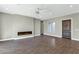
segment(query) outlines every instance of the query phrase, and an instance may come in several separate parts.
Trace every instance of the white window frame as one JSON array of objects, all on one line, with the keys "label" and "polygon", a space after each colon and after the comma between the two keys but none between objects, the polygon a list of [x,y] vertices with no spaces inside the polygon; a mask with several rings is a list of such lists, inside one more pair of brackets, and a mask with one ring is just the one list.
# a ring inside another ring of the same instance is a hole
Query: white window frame
[{"label": "white window frame", "polygon": [[49,22],[48,25],[48,32],[50,32],[51,34],[51,32],[55,33],[55,22]]}]

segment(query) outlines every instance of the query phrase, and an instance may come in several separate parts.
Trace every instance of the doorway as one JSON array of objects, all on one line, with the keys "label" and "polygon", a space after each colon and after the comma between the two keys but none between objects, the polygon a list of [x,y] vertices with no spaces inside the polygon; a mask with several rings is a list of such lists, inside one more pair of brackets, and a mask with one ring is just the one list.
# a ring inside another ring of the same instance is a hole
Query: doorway
[{"label": "doorway", "polygon": [[71,19],[67,20],[63,20],[62,23],[62,37],[64,38],[71,39]]},{"label": "doorway", "polygon": [[41,27],[40,28],[41,35],[43,35],[44,25],[42,20],[40,23]]}]

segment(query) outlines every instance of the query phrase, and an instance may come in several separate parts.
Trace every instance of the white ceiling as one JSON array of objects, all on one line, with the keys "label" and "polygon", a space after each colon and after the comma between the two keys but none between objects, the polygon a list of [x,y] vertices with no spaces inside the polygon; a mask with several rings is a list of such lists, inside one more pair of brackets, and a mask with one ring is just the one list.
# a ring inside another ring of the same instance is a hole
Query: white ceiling
[{"label": "white ceiling", "polygon": [[[79,12],[79,4],[70,4],[72,5],[66,4],[1,4],[0,7],[0,12],[3,12],[13,14],[17,14],[26,16],[33,17],[43,20],[52,18],[62,16],[69,15],[70,14]],[[40,8],[39,13],[40,11],[39,15],[38,13],[37,15],[35,11],[38,9],[36,8]]]}]

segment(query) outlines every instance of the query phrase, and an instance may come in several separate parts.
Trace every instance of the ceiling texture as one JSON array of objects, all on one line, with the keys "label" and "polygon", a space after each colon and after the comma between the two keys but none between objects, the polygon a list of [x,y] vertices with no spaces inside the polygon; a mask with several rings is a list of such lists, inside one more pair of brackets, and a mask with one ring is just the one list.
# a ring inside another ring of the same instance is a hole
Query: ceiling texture
[{"label": "ceiling texture", "polygon": [[79,11],[79,4],[0,4],[0,12],[2,12],[12,14],[17,14],[26,16],[31,17],[33,17],[41,20],[45,20],[50,19],[56,17],[63,16],[75,13],[78,13]]}]

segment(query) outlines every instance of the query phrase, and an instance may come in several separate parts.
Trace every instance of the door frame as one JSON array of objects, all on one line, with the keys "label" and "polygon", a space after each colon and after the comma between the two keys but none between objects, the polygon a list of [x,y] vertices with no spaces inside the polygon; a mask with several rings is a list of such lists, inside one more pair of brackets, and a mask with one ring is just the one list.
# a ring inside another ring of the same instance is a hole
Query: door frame
[{"label": "door frame", "polygon": [[[70,31],[70,41],[72,38],[72,20],[70,19],[64,19],[66,20],[62,20],[62,39],[63,37],[63,21],[70,21],[70,28],[71,26]],[[65,37],[64,36],[64,38],[65,38]]]}]

